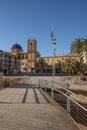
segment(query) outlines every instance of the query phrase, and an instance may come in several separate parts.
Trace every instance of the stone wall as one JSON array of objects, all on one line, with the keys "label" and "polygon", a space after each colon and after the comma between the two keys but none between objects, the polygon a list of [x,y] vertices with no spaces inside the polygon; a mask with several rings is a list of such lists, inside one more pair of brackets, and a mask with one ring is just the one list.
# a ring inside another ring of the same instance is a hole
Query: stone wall
[{"label": "stone wall", "polygon": [[17,84],[18,83],[18,79],[13,79],[9,81],[9,86],[12,86]]},{"label": "stone wall", "polygon": [[3,86],[3,74],[4,73],[0,72],[0,88],[4,87]]},{"label": "stone wall", "polygon": [[16,78],[12,79],[8,78],[4,80],[4,85],[2,86],[7,87],[11,86],[11,87],[18,84],[19,78]]}]

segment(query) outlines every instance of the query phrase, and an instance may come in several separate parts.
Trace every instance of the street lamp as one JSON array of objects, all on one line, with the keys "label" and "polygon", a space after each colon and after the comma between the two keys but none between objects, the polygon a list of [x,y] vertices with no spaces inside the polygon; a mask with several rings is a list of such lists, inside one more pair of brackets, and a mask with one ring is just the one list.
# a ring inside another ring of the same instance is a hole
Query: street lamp
[{"label": "street lamp", "polygon": [[52,68],[53,66],[52,71],[53,69],[52,73],[53,77],[53,81],[54,81],[55,71],[55,61],[54,63],[55,52],[56,48],[55,50],[56,40],[54,37],[54,29],[52,24],[51,38],[52,42]]}]

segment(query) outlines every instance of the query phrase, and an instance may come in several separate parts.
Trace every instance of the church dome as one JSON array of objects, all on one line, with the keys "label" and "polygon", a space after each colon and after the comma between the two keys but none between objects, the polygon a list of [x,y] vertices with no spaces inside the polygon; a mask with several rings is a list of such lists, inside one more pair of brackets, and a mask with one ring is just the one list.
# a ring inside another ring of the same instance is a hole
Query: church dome
[{"label": "church dome", "polygon": [[16,49],[22,51],[23,51],[22,47],[17,43],[13,45],[11,49]]},{"label": "church dome", "polygon": [[1,49],[0,52],[3,52]]}]

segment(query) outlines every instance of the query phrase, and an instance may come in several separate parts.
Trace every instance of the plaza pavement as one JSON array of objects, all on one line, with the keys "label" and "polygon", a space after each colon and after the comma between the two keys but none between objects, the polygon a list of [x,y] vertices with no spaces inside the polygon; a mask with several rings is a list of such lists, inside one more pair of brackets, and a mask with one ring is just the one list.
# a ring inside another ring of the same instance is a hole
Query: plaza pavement
[{"label": "plaza pavement", "polygon": [[35,84],[37,84],[39,80],[38,80],[34,77],[30,78],[25,80],[26,83],[28,79],[28,81],[29,84],[21,84],[4,89],[0,91],[0,130],[79,130],[69,116],[59,107],[58,108],[54,105],[52,103],[49,97],[48,97],[42,92],[40,88],[34,88],[36,87],[32,85]]}]

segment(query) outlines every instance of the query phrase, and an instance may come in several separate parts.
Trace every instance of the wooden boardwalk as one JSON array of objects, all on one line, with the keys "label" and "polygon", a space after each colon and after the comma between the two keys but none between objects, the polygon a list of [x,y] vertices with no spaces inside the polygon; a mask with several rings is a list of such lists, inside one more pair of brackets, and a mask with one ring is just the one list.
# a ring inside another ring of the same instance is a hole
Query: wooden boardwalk
[{"label": "wooden boardwalk", "polygon": [[26,88],[21,87],[23,88],[7,88],[3,90],[0,91],[0,130],[79,130],[79,129],[73,121],[63,109],[62,110],[60,106],[56,106],[53,100],[48,96],[39,88],[28,88],[28,87],[24,85],[25,87]]}]

